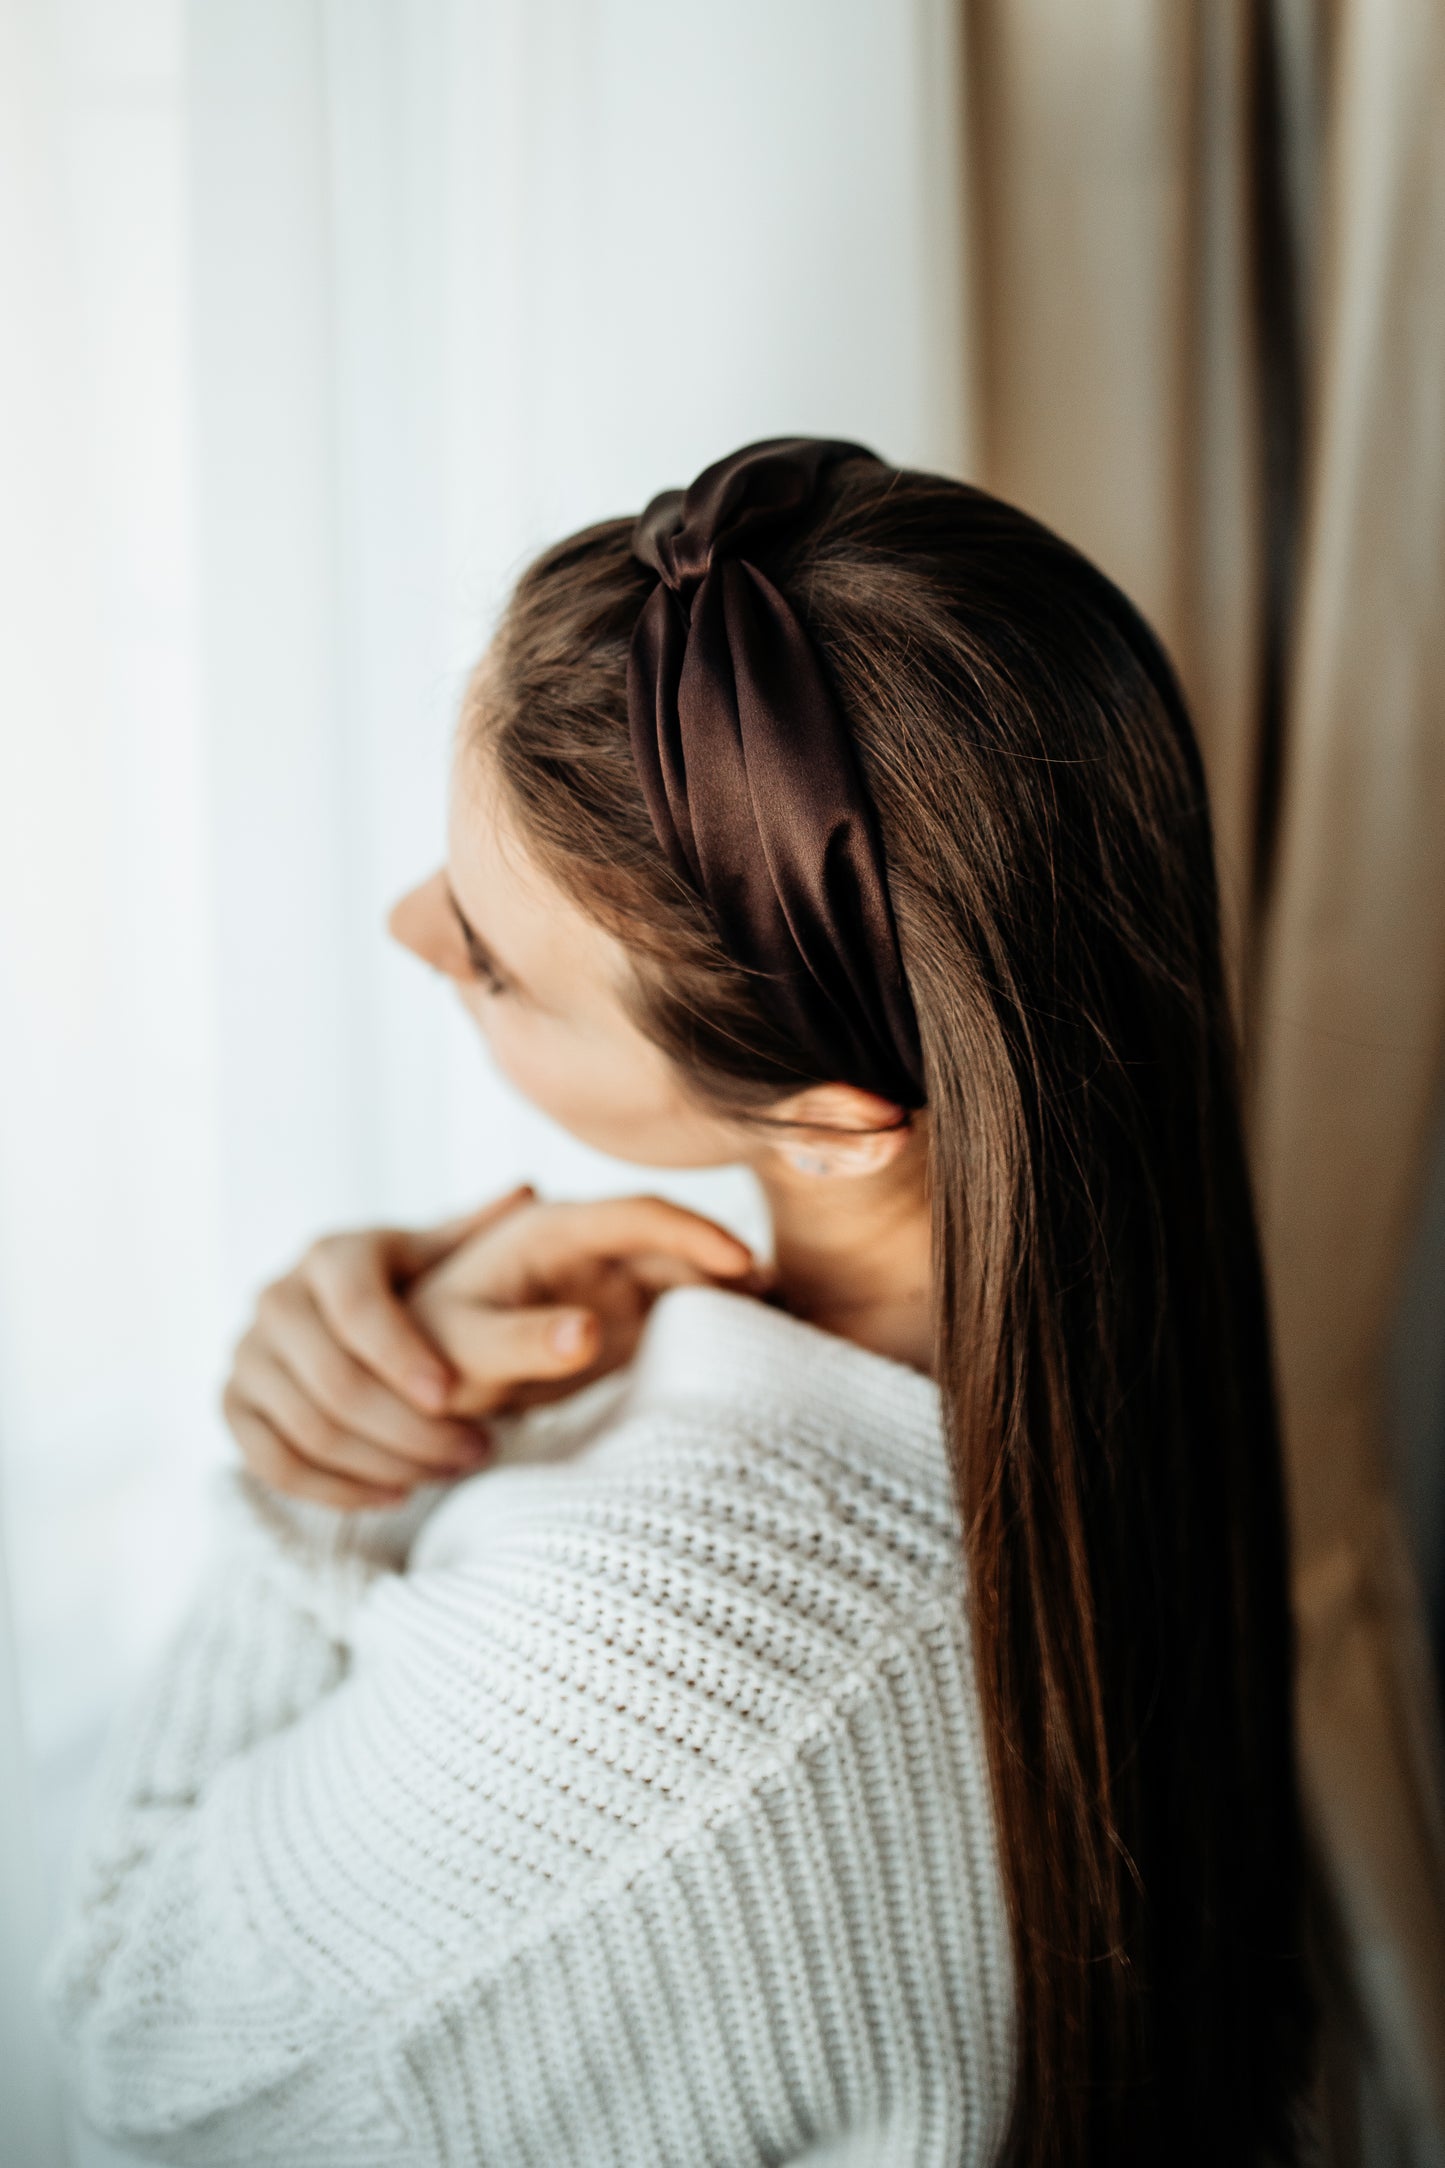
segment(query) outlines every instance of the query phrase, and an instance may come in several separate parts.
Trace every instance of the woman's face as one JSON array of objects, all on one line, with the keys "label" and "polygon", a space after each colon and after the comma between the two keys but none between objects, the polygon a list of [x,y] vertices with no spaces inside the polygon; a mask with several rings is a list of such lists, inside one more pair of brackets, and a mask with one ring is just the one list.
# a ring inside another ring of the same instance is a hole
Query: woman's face
[{"label": "woman's face", "polygon": [[526,1098],[584,1142],[620,1159],[655,1166],[725,1165],[745,1155],[739,1130],[694,1108],[683,1096],[670,1061],[626,1016],[619,994],[628,961],[624,947],[559,890],[529,858],[483,756],[463,742],[454,767],[446,865],[399,900],[389,918],[394,937],[452,981],[464,1006],[477,1022],[499,1069]]}]

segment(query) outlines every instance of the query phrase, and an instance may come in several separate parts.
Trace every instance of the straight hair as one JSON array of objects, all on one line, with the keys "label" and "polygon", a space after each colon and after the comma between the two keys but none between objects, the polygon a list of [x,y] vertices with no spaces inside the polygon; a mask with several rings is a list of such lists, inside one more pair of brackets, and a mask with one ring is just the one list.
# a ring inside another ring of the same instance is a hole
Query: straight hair
[{"label": "straight hair", "polygon": [[[1303,1844],[1296,1761],[1286,1522],[1265,1287],[1243,1142],[1205,776],[1171,664],[1137,610],[1090,562],[1043,526],[975,487],[860,461],[838,470],[807,530],[759,556],[812,637],[852,734],[879,821],[892,904],[922,1040],[928,1112],[935,1353],[961,1532],[1016,1980],[1018,2060],[1008,2157],[1018,2168],[1295,2162],[1316,2022],[1302,1954]],[[540,864],[629,947],[631,1013],[705,1104],[746,1118],[817,1079],[769,1010],[766,989],[728,956],[698,899],[668,867],[652,831],[628,744],[627,642],[652,582],[619,519],[549,549],[518,582],[466,720]]]}]

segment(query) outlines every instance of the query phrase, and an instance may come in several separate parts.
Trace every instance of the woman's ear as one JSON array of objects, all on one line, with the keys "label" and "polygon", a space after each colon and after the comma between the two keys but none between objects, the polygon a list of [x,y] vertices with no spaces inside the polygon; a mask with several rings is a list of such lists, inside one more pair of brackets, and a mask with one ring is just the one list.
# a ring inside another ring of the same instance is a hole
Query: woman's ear
[{"label": "woman's ear", "polygon": [[917,1118],[897,1103],[847,1083],[811,1086],[775,1105],[769,1118],[789,1124],[774,1148],[789,1169],[808,1176],[857,1177],[880,1172],[914,1144]]}]

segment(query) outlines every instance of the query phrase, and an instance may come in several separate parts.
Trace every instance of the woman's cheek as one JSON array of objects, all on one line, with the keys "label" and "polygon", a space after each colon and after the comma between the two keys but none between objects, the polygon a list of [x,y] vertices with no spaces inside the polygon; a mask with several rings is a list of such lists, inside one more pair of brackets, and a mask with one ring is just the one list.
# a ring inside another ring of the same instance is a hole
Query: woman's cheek
[{"label": "woman's cheek", "polygon": [[518,1006],[509,1006],[505,997],[480,997],[466,1003],[485,1039],[492,1064],[520,1095],[551,1117],[566,1123],[577,1105],[580,1065],[573,1050],[570,1060],[567,1046],[553,1034],[549,1045],[544,1021],[527,1018]]},{"label": "woman's cheek", "polygon": [[560,1028],[551,1033],[542,1025],[531,1033],[520,1016],[514,1027],[499,1016],[491,1022],[488,1035],[494,1064],[521,1096],[580,1141],[607,1152],[629,1157],[639,1135],[639,1115],[648,1111],[644,1081],[608,1047],[593,1040],[583,1043]]},{"label": "woman's cheek", "polygon": [[583,1143],[619,1158],[651,1164],[689,1166],[719,1163],[715,1141],[693,1113],[678,1106],[655,1064],[632,1046],[618,1046],[604,1034],[573,1030],[560,1020],[533,1015],[500,999],[466,1001],[486,1040],[492,1065],[525,1100]]},{"label": "woman's cheek", "polygon": [[464,1004],[486,1043],[488,1054],[493,1064],[517,1089],[530,1096],[525,1033],[518,1030],[514,1021],[515,1011],[510,1015],[504,1013],[501,998],[470,991],[464,998]]}]

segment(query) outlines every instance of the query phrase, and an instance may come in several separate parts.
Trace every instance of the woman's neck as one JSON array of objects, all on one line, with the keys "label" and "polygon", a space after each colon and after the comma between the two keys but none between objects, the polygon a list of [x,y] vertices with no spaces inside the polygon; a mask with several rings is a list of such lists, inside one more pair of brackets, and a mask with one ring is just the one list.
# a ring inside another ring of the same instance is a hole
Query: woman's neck
[{"label": "woman's neck", "polygon": [[907,1157],[875,1175],[812,1177],[758,1168],[772,1221],[778,1278],[774,1300],[792,1315],[930,1375],[933,1368],[931,1226],[922,1153]]}]

